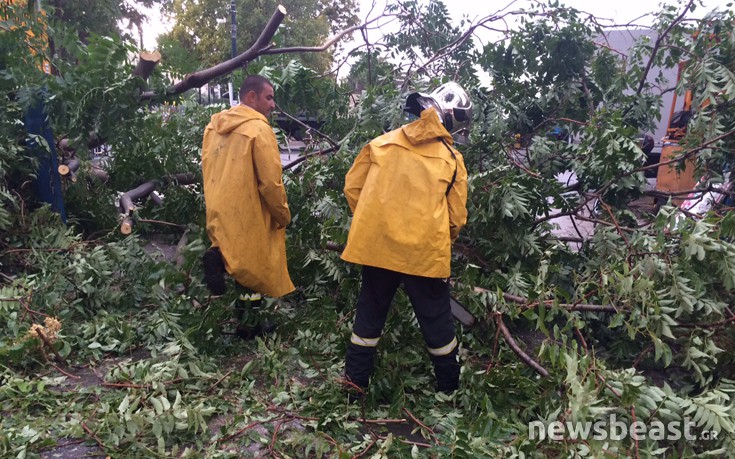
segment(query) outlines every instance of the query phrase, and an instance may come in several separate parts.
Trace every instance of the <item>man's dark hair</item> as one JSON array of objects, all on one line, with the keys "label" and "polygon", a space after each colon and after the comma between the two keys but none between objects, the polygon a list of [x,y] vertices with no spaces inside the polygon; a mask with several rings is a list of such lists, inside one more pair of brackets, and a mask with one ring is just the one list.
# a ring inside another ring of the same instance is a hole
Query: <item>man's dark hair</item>
[{"label": "man's dark hair", "polygon": [[242,83],[239,92],[239,99],[242,101],[248,92],[253,91],[259,96],[265,86],[273,86],[271,82],[263,76],[259,75],[249,75]]}]

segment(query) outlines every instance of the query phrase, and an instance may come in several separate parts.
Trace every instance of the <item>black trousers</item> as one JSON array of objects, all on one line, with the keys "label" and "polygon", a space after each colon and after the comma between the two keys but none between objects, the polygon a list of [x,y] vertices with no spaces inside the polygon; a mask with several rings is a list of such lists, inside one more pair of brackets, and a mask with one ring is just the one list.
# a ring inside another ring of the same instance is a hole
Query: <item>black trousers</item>
[{"label": "black trousers", "polygon": [[448,392],[457,389],[460,369],[457,359],[458,348],[453,319],[451,314],[449,284],[443,279],[431,278],[409,275],[376,267],[364,266],[362,272],[362,283],[351,340],[347,350],[345,373],[351,382],[366,389],[373,371],[377,344],[382,333],[393,298],[402,283],[409,297],[418,321],[434,367],[438,390]]}]

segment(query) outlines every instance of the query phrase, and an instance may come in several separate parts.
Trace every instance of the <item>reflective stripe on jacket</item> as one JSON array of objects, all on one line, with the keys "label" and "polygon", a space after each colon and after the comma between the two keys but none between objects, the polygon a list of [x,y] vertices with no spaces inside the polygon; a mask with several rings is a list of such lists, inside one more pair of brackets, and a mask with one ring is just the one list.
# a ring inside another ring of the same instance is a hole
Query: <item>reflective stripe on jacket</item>
[{"label": "reflective stripe on jacket", "polygon": [[[346,176],[344,193],[354,214],[342,260],[425,277],[444,278],[450,276],[451,245],[466,222],[467,174],[462,155],[451,147],[452,138],[441,123],[435,111],[431,109],[423,111],[420,119],[375,139],[362,149]],[[447,192],[456,169],[456,179]]]},{"label": "reflective stripe on jacket", "polygon": [[294,290],[287,268],[285,245],[285,227],[290,221],[290,212],[282,179],[282,169],[277,141],[268,121],[263,115],[247,106],[240,105],[214,115],[205,130],[202,152],[202,162],[206,215],[207,231],[213,246],[220,248],[229,274],[240,284],[257,292],[274,297],[280,297]]}]

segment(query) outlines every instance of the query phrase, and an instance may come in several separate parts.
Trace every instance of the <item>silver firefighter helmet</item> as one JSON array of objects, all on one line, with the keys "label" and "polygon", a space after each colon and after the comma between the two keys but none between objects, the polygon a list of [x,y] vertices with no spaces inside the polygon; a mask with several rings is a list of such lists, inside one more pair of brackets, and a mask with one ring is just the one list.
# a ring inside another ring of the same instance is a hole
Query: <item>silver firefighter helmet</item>
[{"label": "silver firefighter helmet", "polygon": [[438,87],[428,95],[417,92],[410,94],[406,100],[405,111],[419,117],[422,110],[434,107],[439,115],[444,126],[458,144],[466,144],[472,121],[472,103],[466,91],[458,84],[454,82],[448,82]]}]

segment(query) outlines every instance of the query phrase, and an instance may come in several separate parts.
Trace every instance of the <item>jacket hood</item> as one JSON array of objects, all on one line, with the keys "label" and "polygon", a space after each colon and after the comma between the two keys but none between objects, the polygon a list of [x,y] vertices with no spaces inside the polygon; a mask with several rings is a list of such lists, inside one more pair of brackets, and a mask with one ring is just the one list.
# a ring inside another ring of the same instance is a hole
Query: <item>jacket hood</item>
[{"label": "jacket hood", "polygon": [[268,120],[260,113],[246,105],[239,105],[218,113],[212,116],[210,122],[210,127],[215,130],[218,134],[226,134],[232,132],[246,122],[254,120],[259,120],[267,124]]},{"label": "jacket hood", "polygon": [[403,132],[411,143],[415,145],[431,141],[434,141],[438,138],[442,138],[450,145],[454,142],[451,134],[447,131],[441,122],[439,116],[433,107],[421,112],[421,118],[413,122],[402,127]]}]

